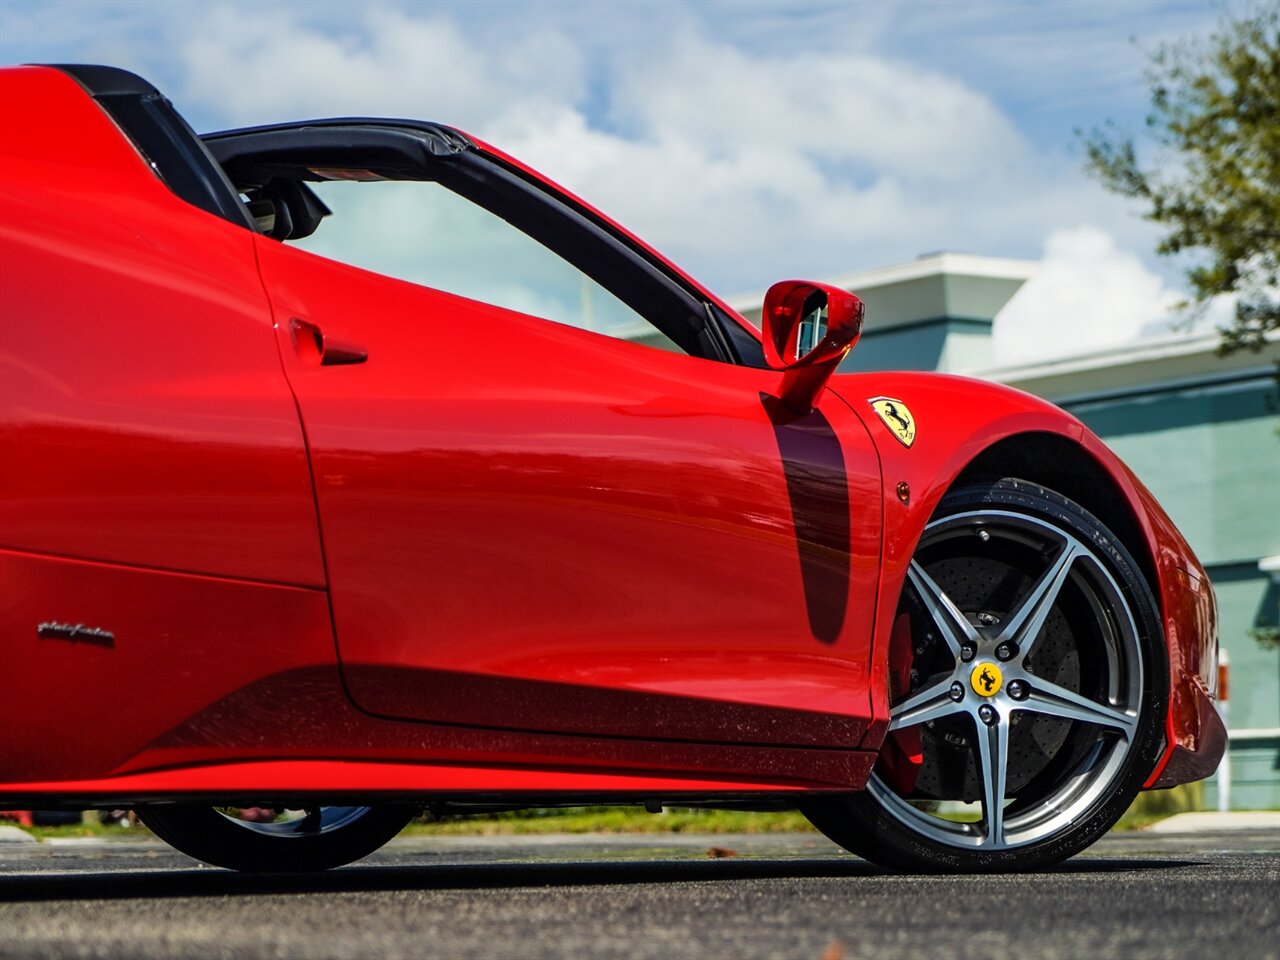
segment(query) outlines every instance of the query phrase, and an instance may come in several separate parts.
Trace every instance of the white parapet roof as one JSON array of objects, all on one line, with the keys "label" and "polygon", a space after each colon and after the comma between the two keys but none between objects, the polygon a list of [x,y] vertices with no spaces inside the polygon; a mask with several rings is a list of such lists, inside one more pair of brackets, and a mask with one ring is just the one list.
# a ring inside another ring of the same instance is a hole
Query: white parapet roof
[{"label": "white parapet roof", "polygon": [[[959,276],[981,276],[988,279],[1003,280],[1028,280],[1036,271],[1037,261],[980,256],[975,253],[927,253],[903,264],[895,264],[829,277],[821,281],[854,293],[898,283],[908,283],[944,274]],[[764,301],[764,290],[727,297],[727,303],[735,310],[758,308]]]},{"label": "white parapet roof", "polygon": [[[1037,266],[1036,261],[992,257],[950,252],[922,255],[914,261],[831,277],[821,281],[864,296],[868,303],[870,325],[879,326],[884,321],[893,326],[945,315],[947,291],[936,283],[944,279],[960,279],[1003,281],[1007,283],[1010,295],[1033,274]],[[913,285],[919,289],[913,304],[898,303],[893,317],[877,317],[874,307],[877,292],[900,286]],[[765,291],[759,290],[730,297],[727,301],[731,307],[752,319],[758,318]]]},{"label": "white parapet roof", "polygon": [[1121,388],[1140,388],[1159,383],[1191,382],[1202,378],[1219,378],[1226,375],[1274,372],[1274,365],[1280,361],[1280,334],[1272,334],[1262,352],[1239,351],[1225,358],[1217,354],[1221,336],[1216,332],[1174,335],[1133,342],[1102,349],[1023,364],[1000,366],[964,371],[967,376],[999,382],[1057,401],[1085,399],[1090,395],[1109,392]]},{"label": "white parapet roof", "polygon": [[940,274],[996,279],[1025,281],[1031,277],[1038,265],[1037,261],[948,252],[941,252],[922,256],[910,262],[842,275],[827,282],[847,289],[870,288],[911,281]]}]

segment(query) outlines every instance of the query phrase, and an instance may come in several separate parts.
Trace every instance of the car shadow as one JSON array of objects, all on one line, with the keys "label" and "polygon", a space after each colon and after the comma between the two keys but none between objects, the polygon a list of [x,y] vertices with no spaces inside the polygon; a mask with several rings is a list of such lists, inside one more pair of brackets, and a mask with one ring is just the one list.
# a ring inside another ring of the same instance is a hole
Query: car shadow
[{"label": "car shadow", "polygon": [[[416,890],[464,890],[739,881],[748,880],[838,878],[919,882],[924,875],[895,873],[854,858],[847,859],[727,859],[689,862],[675,861],[484,863],[467,864],[357,865],[317,874],[245,874],[193,865],[192,869],[131,872],[125,870],[67,873],[0,874],[0,902],[156,899],[191,897]],[[1160,871],[1199,865],[1199,860],[1082,858],[1053,867],[1046,874],[1095,874]]]}]

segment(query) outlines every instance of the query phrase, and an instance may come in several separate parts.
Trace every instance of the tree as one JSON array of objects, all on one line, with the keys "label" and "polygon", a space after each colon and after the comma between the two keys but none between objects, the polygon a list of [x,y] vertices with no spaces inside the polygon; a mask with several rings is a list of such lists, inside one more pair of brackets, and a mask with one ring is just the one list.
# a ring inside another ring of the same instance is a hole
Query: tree
[{"label": "tree", "polygon": [[1233,323],[1223,330],[1219,352],[1224,355],[1243,349],[1261,351],[1269,332],[1280,330],[1280,0],[1264,0],[1242,17],[1224,16],[1216,32],[1205,39],[1163,46],[1153,56],[1147,74],[1151,89],[1151,108],[1146,125],[1162,149],[1157,169],[1142,169],[1132,137],[1119,136],[1113,123],[1084,137],[1088,170],[1110,190],[1147,203],[1146,218],[1169,229],[1156,248],[1162,256],[1199,251],[1204,256],[1186,272],[1197,305],[1225,293],[1238,296]]}]

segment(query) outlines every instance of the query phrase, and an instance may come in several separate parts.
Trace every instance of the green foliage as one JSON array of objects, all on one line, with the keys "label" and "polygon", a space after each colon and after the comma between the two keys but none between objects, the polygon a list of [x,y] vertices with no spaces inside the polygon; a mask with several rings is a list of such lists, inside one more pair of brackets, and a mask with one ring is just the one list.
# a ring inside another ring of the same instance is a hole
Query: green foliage
[{"label": "green foliage", "polygon": [[1265,650],[1280,649],[1280,627],[1270,626],[1263,626],[1248,630],[1249,635]]},{"label": "green foliage", "polygon": [[669,808],[660,814],[651,814],[638,807],[606,807],[587,808],[541,808],[494,814],[446,817],[442,820],[418,819],[407,828],[411,835],[508,835],[574,833],[765,833],[810,832],[815,830],[801,813],[792,811],[775,813],[683,808]]},{"label": "green foliage", "polygon": [[1132,137],[1121,136],[1113,123],[1083,138],[1088,157],[1086,168],[1114,192],[1146,202],[1148,219],[1168,229],[1156,250],[1163,255],[1198,252],[1203,258],[1186,272],[1197,304],[1226,293],[1238,295],[1234,322],[1223,330],[1219,352],[1225,355],[1241,349],[1261,351],[1269,332],[1280,330],[1280,0],[1264,0],[1240,18],[1224,17],[1217,31],[1205,39],[1164,46],[1154,54],[1147,74],[1152,96],[1147,126],[1161,149],[1155,169],[1143,169]]},{"label": "green foliage", "polygon": [[1139,829],[1171,815],[1204,809],[1204,782],[1200,781],[1165,789],[1145,791],[1138,794],[1118,826],[1119,829]]}]

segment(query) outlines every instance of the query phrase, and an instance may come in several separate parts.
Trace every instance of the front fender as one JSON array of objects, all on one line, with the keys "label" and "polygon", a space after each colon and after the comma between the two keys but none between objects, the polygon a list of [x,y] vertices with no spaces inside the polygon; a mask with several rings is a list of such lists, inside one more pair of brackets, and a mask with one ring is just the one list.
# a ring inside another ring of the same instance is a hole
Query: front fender
[{"label": "front fender", "polygon": [[[1170,664],[1170,692],[1166,748],[1147,785],[1166,786],[1206,776],[1215,768],[1226,738],[1211,700],[1217,653],[1215,613],[1206,575],[1189,547],[1148,491],[1098,437],[1070,414],[1044,400],[1004,386],[947,375],[902,372],[834,376],[829,387],[865,422],[880,457],[884,524],[881,574],[872,644],[872,722],[862,746],[877,750],[888,727],[888,639],[908,566],[922,532],[944,494],[979,455],[1001,441],[1020,435],[1052,434],[1071,442],[1101,470],[1123,497],[1133,521],[1147,555],[1139,558],[1154,576],[1153,590],[1161,609]],[[916,434],[909,447],[880,418],[870,401],[889,396],[912,414]]]},{"label": "front fender", "polygon": [[[938,503],[967,465],[986,449],[1001,440],[1022,433],[1053,433],[1078,443],[1084,429],[1081,423],[1059,408],[1029,394],[981,381],[930,373],[892,372],[833,376],[829,388],[863,420],[875,444],[881,465],[883,529],[882,559],[872,643],[872,721],[862,747],[878,750],[888,726],[888,650],[893,618],[914,548]],[[916,432],[909,447],[876,414],[871,401],[887,397],[896,401],[910,413]]]}]

